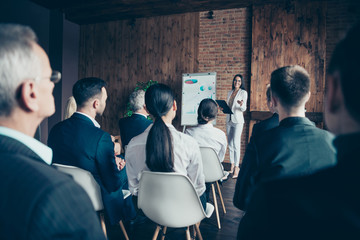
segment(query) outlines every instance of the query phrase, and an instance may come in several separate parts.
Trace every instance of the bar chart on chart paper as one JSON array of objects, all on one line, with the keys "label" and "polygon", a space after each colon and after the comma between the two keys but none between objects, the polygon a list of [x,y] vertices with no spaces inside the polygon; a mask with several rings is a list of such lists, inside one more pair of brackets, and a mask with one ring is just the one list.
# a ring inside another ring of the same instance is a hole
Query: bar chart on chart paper
[{"label": "bar chart on chart paper", "polygon": [[206,73],[191,73],[183,74],[182,79],[182,102],[181,121],[181,125],[197,125],[197,110],[200,103],[203,99],[207,98],[216,99],[216,72],[208,72]]}]

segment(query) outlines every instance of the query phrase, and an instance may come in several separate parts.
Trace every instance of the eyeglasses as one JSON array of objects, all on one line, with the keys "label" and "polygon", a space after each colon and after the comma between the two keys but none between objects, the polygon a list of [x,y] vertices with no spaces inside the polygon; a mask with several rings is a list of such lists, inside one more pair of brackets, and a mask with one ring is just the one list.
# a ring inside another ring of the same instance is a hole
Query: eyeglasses
[{"label": "eyeglasses", "polygon": [[53,82],[55,84],[59,82],[61,78],[61,73],[58,71],[52,71],[52,73],[50,77],[36,77],[35,80],[44,79],[45,79],[49,78],[51,82]]}]

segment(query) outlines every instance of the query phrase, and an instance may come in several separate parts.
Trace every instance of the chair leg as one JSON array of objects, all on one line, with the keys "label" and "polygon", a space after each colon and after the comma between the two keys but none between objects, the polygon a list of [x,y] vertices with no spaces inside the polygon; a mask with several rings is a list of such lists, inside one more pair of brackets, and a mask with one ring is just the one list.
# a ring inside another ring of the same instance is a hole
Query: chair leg
[{"label": "chair leg", "polygon": [[106,239],[107,239],[106,224],[105,226],[104,213],[102,212],[99,213],[100,217],[100,220],[102,229],[104,233]]},{"label": "chair leg", "polygon": [[189,232],[189,227],[187,227],[186,232],[186,238],[187,240],[191,240],[190,231]]},{"label": "chair leg", "polygon": [[167,229],[167,228],[165,225],[162,230],[163,234],[161,240],[164,240],[165,238],[166,233]]},{"label": "chair leg", "polygon": [[195,223],[195,227],[197,234],[199,240],[203,240],[201,233],[199,228],[200,222],[196,224]]},{"label": "chair leg", "polygon": [[219,193],[220,200],[223,208],[224,213],[226,214],[226,211],[222,195],[218,182],[216,181],[218,193]]},{"label": "chair leg", "polygon": [[160,230],[160,226],[158,225],[157,225],[154,235],[152,239],[152,240],[156,240],[158,236]]},{"label": "chair leg", "polygon": [[217,220],[219,230],[220,229],[221,229],[219,214],[219,212],[217,202],[215,191],[214,183],[212,184],[211,184],[213,195],[214,204]]},{"label": "chair leg", "polygon": [[120,220],[119,224],[123,233],[126,240],[129,240],[129,238],[127,234],[126,230],[123,224],[122,220]]}]

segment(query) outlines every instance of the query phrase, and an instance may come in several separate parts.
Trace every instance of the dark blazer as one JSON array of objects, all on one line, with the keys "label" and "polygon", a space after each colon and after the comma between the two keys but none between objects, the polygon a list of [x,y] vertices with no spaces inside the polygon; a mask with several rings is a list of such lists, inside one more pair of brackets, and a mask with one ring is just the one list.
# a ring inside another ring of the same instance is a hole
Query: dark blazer
[{"label": "dark blazer", "polygon": [[145,130],[152,122],[143,116],[138,114],[133,114],[129,117],[119,119],[119,126],[122,144],[123,148],[129,143],[132,138],[140,134],[145,131]]},{"label": "dark blazer", "polygon": [[100,227],[100,223],[95,212],[87,193],[68,176],[60,172],[48,165],[36,154],[29,148],[20,142],[6,136],[0,135],[0,175],[2,179],[0,182],[0,209],[1,213],[0,220],[0,239],[105,239],[104,235]]},{"label": "dark blazer", "polygon": [[255,124],[254,125],[252,131],[252,137],[261,134],[266,131],[276,127],[279,125],[279,115],[276,113],[274,113],[270,118],[266,119]]},{"label": "dark blazer", "polygon": [[[241,179],[245,179],[244,182],[248,185],[243,188],[247,191],[242,192],[243,205],[241,209],[245,210],[255,186],[259,183],[279,178],[295,176],[308,175],[324,168],[332,166],[336,163],[335,155],[335,151],[332,145],[333,136],[328,132],[318,128],[308,119],[304,117],[289,117],[281,121],[278,127],[269,130],[260,135],[256,136],[252,139],[252,145],[247,149],[245,161],[249,163],[248,171],[241,173]],[[235,192],[234,200],[238,197],[239,192]],[[234,204],[238,205],[235,200]]]},{"label": "dark blazer", "polygon": [[78,113],[74,113],[70,118],[55,125],[50,132],[48,139],[48,144],[53,150],[54,155],[53,162],[68,165],[76,166],[91,172],[95,179],[101,187],[104,206],[107,213],[112,224],[116,224],[122,219],[133,219],[135,212],[130,199],[123,200],[122,187],[127,188],[127,178],[125,169],[119,171],[116,166],[114,154],[114,145],[109,134],[99,128],[95,127],[92,121],[87,117]]},{"label": "dark blazer", "polygon": [[318,172],[310,176],[279,180],[262,184],[254,193],[252,200],[246,213],[240,224],[238,235],[238,239],[342,239],[360,239],[360,195],[358,190],[360,183],[360,132],[354,134],[344,135],[336,138],[334,144],[337,150],[337,158],[338,162],[336,166]]},{"label": "dark blazer", "polygon": [[234,205],[238,208],[245,211],[246,209],[246,202],[248,202],[249,192],[251,186],[249,177],[250,173],[255,171],[257,169],[250,169],[256,166],[255,164],[251,164],[252,159],[251,154],[253,151],[253,138],[262,134],[266,131],[276,127],[279,125],[279,116],[276,112],[271,117],[262,121],[258,123],[254,124],[251,137],[244,156],[241,166],[238,178],[237,179],[234,196],[233,201]]}]

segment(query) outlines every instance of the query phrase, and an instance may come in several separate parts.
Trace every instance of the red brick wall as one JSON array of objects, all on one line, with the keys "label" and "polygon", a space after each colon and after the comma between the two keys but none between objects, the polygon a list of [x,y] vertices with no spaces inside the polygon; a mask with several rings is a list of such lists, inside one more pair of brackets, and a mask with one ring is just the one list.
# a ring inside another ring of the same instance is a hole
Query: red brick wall
[{"label": "red brick wall", "polygon": [[[199,64],[199,72],[217,72],[217,99],[222,99],[226,100],[228,91],[231,90],[231,84],[234,75],[239,73],[243,75],[246,90],[249,92],[250,87],[251,39],[251,23],[252,19],[251,12],[251,8],[241,8],[239,9],[219,10],[214,12],[213,19],[207,19],[208,12],[200,12],[200,18],[199,41],[199,54],[198,58]],[[248,126],[249,120],[245,112],[245,123],[242,136],[242,145],[241,160],[242,160],[248,137]],[[226,118],[225,114],[219,114],[216,126],[226,132]],[[228,152],[224,161],[229,161]],[[246,104],[249,106],[249,102]]]}]

